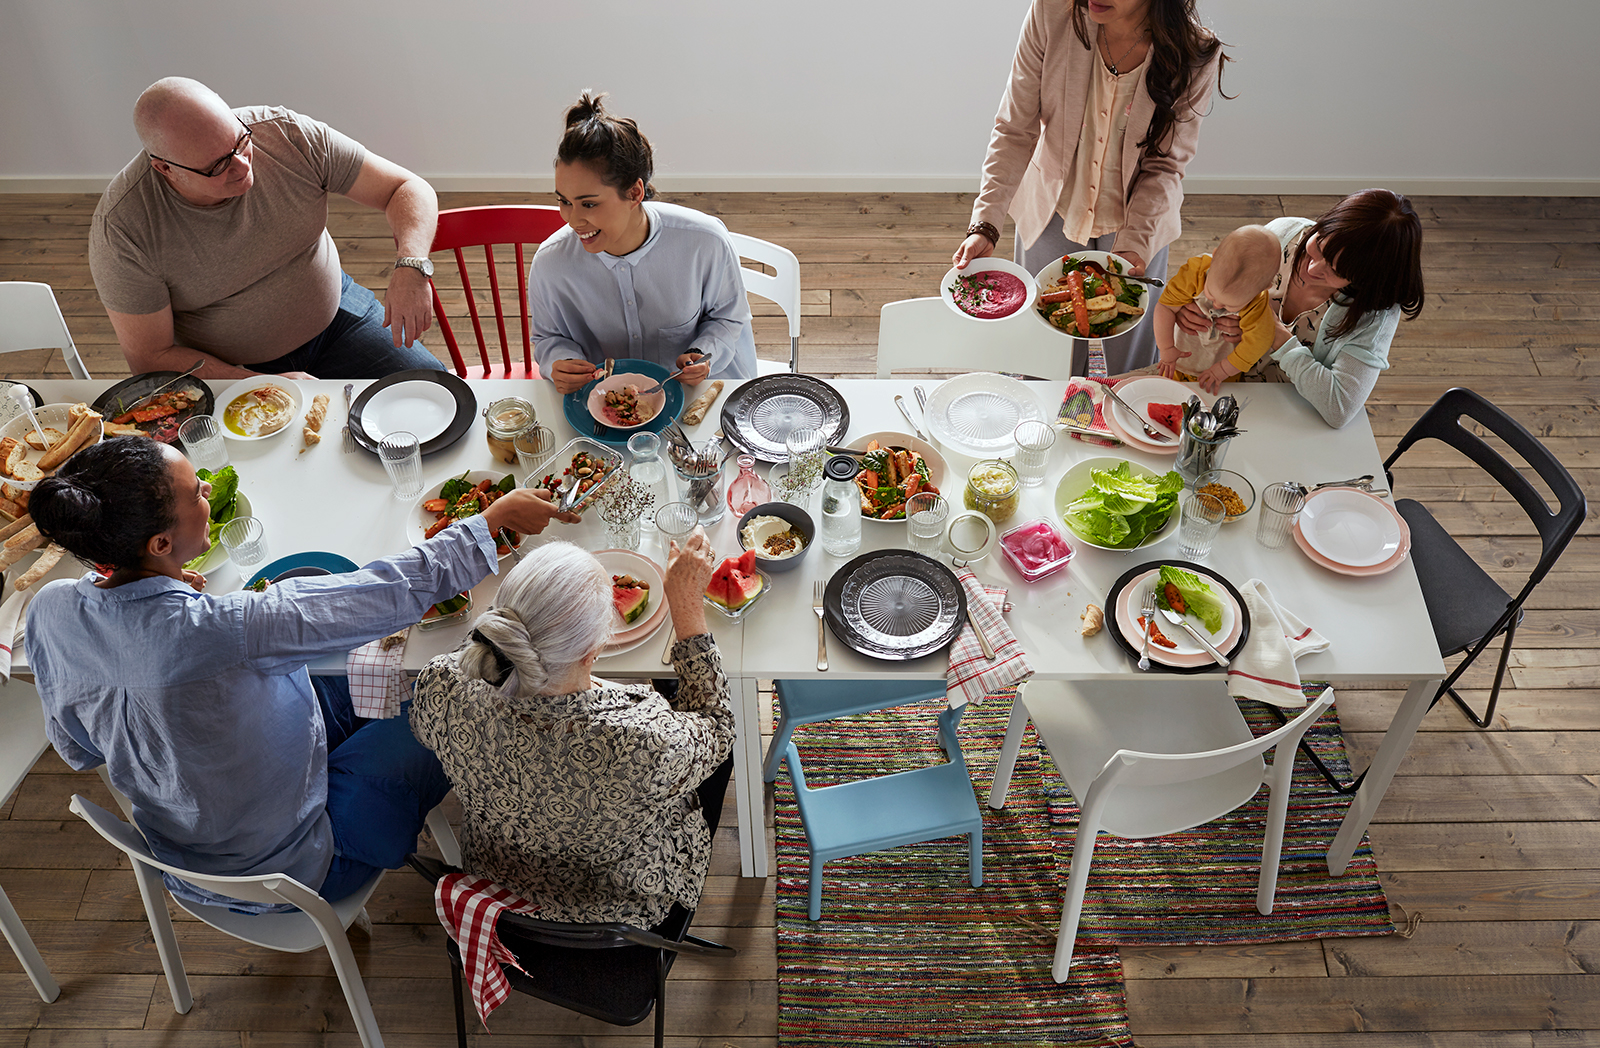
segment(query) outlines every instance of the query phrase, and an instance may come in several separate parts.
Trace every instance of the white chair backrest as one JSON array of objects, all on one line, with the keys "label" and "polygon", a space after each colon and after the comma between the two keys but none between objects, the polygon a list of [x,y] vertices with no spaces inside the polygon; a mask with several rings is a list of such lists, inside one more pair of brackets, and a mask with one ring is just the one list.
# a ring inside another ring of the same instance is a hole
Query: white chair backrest
[{"label": "white chair backrest", "polygon": [[137,862],[172,874],[203,889],[233,898],[264,904],[286,903],[308,911],[314,907],[321,910],[327,905],[315,892],[286,875],[271,874],[243,877],[205,875],[167,864],[155,858],[138,830],[102,807],[75,794],[68,807],[85,820],[104,838]]},{"label": "white chair backrest", "polygon": [[83,379],[90,377],[83,365],[50,284],[7,280],[0,283],[0,353],[45,349],[60,349],[73,377]]},{"label": "white chair backrest", "polygon": [[1024,310],[1002,321],[984,322],[959,316],[939,297],[888,302],[881,309],[877,356],[877,378],[888,378],[893,370],[957,369],[961,371],[1002,371],[1062,380],[1074,374],[1075,345],[1077,355],[1086,354],[1088,344],[1048,329]]},{"label": "white chair backrest", "polygon": [[775,302],[785,313],[791,338],[798,338],[800,333],[800,277],[798,259],[792,252],[782,246],[742,234],[729,232],[729,236],[739,255],[773,267],[777,275],[770,275],[742,266],[741,274],[746,291]]},{"label": "white chair backrest", "polygon": [[1215,775],[1251,761],[1284,743],[1289,745],[1280,758],[1290,760],[1301,735],[1333,704],[1335,697],[1332,689],[1328,688],[1297,717],[1272,732],[1229,747],[1194,753],[1168,754],[1120,750],[1110,758],[1095,780],[1094,790],[1102,789],[1103,785],[1130,786],[1156,786],[1193,781]]}]

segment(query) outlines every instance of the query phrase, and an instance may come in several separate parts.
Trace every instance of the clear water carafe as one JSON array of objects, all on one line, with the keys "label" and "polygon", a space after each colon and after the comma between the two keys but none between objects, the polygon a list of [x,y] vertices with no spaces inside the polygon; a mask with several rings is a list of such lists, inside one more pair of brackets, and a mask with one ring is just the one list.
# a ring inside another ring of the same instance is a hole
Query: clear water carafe
[{"label": "clear water carafe", "polygon": [[851,456],[841,455],[829,459],[824,468],[825,478],[822,491],[822,517],[820,529],[822,545],[827,553],[837,556],[850,556],[860,548],[862,535],[861,498],[855,480],[860,464]]}]

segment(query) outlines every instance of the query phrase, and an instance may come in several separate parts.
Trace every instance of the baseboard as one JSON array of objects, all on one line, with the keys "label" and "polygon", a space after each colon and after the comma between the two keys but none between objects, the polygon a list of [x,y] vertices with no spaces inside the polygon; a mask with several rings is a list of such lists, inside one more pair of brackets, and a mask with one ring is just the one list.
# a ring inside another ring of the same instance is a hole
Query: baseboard
[{"label": "baseboard", "polygon": [[[1184,180],[1185,191],[1192,195],[1340,195],[1375,185],[1416,196],[1600,197],[1600,179],[1446,179],[1363,176],[1333,177],[1287,176],[1193,176]],[[724,175],[660,175],[655,183],[662,192],[869,193],[975,193],[977,176],[808,175]],[[440,192],[522,192],[544,194],[554,191],[550,174],[474,176],[456,175],[429,176],[430,183]],[[42,194],[101,193],[110,179],[106,178],[28,178],[0,176],[0,194]]]}]

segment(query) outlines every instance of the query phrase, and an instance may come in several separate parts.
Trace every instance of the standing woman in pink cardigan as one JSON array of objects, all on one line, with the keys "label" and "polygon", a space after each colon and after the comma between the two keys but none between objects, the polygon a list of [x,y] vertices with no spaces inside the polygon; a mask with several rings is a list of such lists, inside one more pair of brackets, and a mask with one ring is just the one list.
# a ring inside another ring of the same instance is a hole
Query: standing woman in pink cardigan
[{"label": "standing woman in pink cardigan", "polygon": [[[1218,39],[1198,21],[1193,0],[1034,0],[1022,30],[1008,84],[996,117],[967,236],[953,256],[957,268],[994,252],[1005,216],[1010,213],[1016,225],[1015,261],[1033,273],[1064,254],[1086,248],[1113,251],[1130,261],[1133,273],[1165,277],[1167,246],[1180,234],[1181,179],[1196,148],[1200,124],[1227,58]],[[1107,346],[1107,367],[1112,374],[1155,363],[1157,354],[1148,315],[1135,331]]]}]

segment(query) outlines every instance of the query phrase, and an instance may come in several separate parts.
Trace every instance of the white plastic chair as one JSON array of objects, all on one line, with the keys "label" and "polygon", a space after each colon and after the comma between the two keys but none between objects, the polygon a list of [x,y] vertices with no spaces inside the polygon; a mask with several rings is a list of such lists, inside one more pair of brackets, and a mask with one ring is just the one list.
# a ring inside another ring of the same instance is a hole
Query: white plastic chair
[{"label": "white plastic chair", "polygon": [[74,794],[69,808],[130,858],[176,1011],[186,1014],[194,1003],[165,900],[161,872],[165,871],[199,887],[242,900],[267,904],[288,903],[302,912],[253,915],[236,913],[225,907],[200,904],[173,896],[178,905],[201,921],[235,938],[281,952],[300,953],[326,947],[353,1016],[364,1048],[382,1048],[383,1041],[345,930],[353,923],[371,927],[363,906],[382,877],[382,870],[350,896],[331,904],[301,883],[283,874],[234,877],[201,875],[156,860],[138,830],[90,800]]},{"label": "white plastic chair", "polygon": [[73,378],[86,379],[91,378],[79,355],[51,287],[43,283],[11,281],[0,283],[0,353],[40,349],[59,348]]},{"label": "white plastic chair", "polygon": [[[1269,734],[1254,738],[1237,705],[1218,679],[1204,679],[1143,694],[1117,682],[1031,681],[1017,689],[989,800],[991,808],[1002,808],[1026,724],[1030,720],[1080,806],[1080,821],[1073,852],[1052,970],[1057,983],[1067,979],[1098,830],[1126,838],[1152,838],[1202,825],[1247,803],[1265,782],[1271,790],[1256,898],[1258,912],[1270,915],[1273,905],[1296,746],[1307,729],[1335,700],[1331,687],[1294,719]],[[1273,750],[1273,764],[1266,767],[1262,755]]]},{"label": "white plastic chair", "polygon": [[[788,322],[791,343],[790,372],[798,372],[800,325],[800,279],[798,258],[787,248],[746,235],[730,232],[729,236],[739,255],[772,267],[777,275],[770,275],[742,266],[741,273],[746,291],[774,302],[782,309]],[[775,362],[758,360],[758,375],[778,372],[785,370]]]},{"label": "white plastic chair", "polygon": [[[4,802],[20,784],[49,744],[45,732],[42,706],[33,685],[13,680],[0,687],[0,805]],[[55,1001],[61,992],[4,891],[0,888],[0,928],[40,997],[47,1003]]]},{"label": "white plastic chair", "polygon": [[1001,371],[1058,379],[1072,377],[1076,340],[1050,330],[1024,311],[1000,321],[985,322],[958,316],[940,297],[904,300],[885,304],[881,309],[877,354],[877,378],[889,378],[893,370],[957,369],[962,372]]}]

